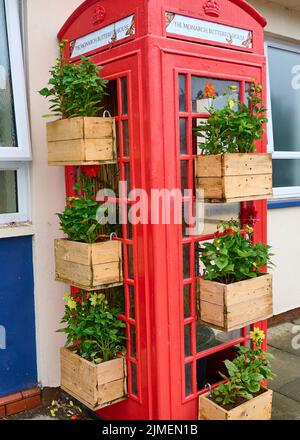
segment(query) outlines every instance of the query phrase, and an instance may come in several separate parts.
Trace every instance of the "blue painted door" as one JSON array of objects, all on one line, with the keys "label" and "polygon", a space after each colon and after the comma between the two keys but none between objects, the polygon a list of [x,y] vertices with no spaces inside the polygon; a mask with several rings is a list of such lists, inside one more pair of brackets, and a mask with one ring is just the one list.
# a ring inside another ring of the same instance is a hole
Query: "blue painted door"
[{"label": "blue painted door", "polygon": [[36,350],[35,337],[34,291],[33,270],[32,241],[32,237],[18,237],[16,238],[0,239],[0,396],[4,396],[15,392],[36,386],[37,382]]}]

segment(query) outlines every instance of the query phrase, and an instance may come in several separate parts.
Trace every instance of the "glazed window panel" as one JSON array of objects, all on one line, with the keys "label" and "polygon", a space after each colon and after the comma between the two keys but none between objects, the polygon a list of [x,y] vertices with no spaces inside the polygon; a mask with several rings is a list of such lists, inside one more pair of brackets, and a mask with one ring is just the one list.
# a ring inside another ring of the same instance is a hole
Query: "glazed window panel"
[{"label": "glazed window panel", "polygon": [[187,107],[187,103],[186,80],[186,75],[179,75],[179,111],[182,112],[186,112]]},{"label": "glazed window panel", "polygon": [[127,250],[128,268],[128,277],[133,280],[134,278],[134,262],[133,247],[134,246],[131,245],[127,246]]},{"label": "glazed window panel", "polygon": [[[192,112],[197,113],[208,114],[208,110],[213,104],[215,109],[222,109],[227,103],[231,99],[239,99],[240,87],[240,83],[235,81],[231,81],[206,77],[192,76],[191,81],[192,105]],[[236,91],[231,91],[227,88],[230,86],[236,86]],[[226,96],[223,95],[224,91],[228,91]],[[213,99],[214,96],[217,99]]]},{"label": "glazed window panel", "polygon": [[103,106],[102,104],[103,110],[108,110],[112,117],[117,117],[119,113],[118,104],[118,103],[117,80],[110,80],[107,85],[106,91],[107,93],[108,94],[104,96],[103,102]]},{"label": "glazed window panel", "polygon": [[187,363],[189,364],[185,364],[185,391],[186,397],[192,394],[192,363]]},{"label": "glazed window panel", "polygon": [[131,348],[131,352],[130,354],[132,358],[136,358],[136,331],[135,326],[131,325],[130,328],[130,336]]},{"label": "glazed window panel", "polygon": [[132,388],[131,391],[133,395],[137,396],[138,394],[138,376],[137,365],[134,363],[130,363],[131,373],[131,378],[132,382],[131,387]]},{"label": "glazed window panel", "polygon": [[274,151],[281,151],[300,152],[300,136],[299,125],[300,111],[299,100],[300,92],[298,84],[299,84],[296,67],[300,65],[300,53],[292,51],[281,49],[277,47],[268,47],[269,74],[270,78],[271,102],[273,125]]},{"label": "glazed window panel", "polygon": [[129,301],[130,305],[129,310],[129,314],[131,319],[135,319],[135,293],[134,286],[130,285],[128,285],[129,295]]},{"label": "glazed window panel", "polygon": [[128,113],[128,109],[127,84],[127,78],[123,78],[121,79],[122,97],[122,113],[123,115],[127,115]]},{"label": "glazed window panel", "polygon": [[273,159],[273,188],[286,187],[294,187],[292,186],[300,187],[300,159]]},{"label": "glazed window panel", "polygon": [[17,171],[13,170],[0,170],[0,214],[18,213],[18,196],[17,175]]},{"label": "glazed window panel", "polygon": [[189,324],[184,326],[184,346],[185,356],[188,357],[192,355],[192,351],[191,334],[191,325]]},{"label": "glazed window panel", "polygon": [[180,153],[183,155],[187,154],[187,119],[185,118],[180,118]]},{"label": "glazed window panel", "polygon": [[128,120],[125,120],[122,122],[123,126],[123,155],[127,157],[130,155],[129,138],[129,125]]},{"label": "glazed window panel", "polygon": [[17,147],[17,139],[15,113],[13,99],[14,99],[13,95],[11,75],[11,66],[9,57],[8,38],[7,33],[4,0],[0,0],[0,33],[1,37],[0,42],[0,148],[11,147]]},{"label": "glazed window panel", "polygon": [[181,170],[181,190],[184,195],[184,190],[188,189],[188,179],[189,161],[183,160],[182,160],[180,164]]},{"label": "glazed window panel", "polygon": [[191,315],[191,286],[189,283],[188,285],[184,285],[183,290],[184,288],[184,318],[189,318]]},{"label": "glazed window panel", "polygon": [[190,244],[184,244],[183,247],[183,273],[184,279],[190,278],[191,274],[190,271],[191,267],[190,262]]}]

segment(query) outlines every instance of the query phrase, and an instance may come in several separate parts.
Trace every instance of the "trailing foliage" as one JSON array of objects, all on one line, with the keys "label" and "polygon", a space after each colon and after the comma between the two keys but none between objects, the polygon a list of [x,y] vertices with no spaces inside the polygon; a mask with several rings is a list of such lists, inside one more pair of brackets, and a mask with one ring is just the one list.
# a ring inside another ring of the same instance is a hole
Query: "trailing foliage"
[{"label": "trailing foliage", "polygon": [[253,398],[255,394],[259,393],[261,390],[262,383],[265,379],[269,380],[273,378],[273,374],[271,370],[270,360],[274,357],[270,354],[265,352],[261,349],[261,345],[265,337],[265,333],[258,328],[255,328],[253,332],[251,332],[251,340],[254,348],[240,347],[238,355],[233,361],[225,360],[224,363],[228,372],[228,377],[220,373],[222,378],[228,381],[227,382],[219,385],[214,391],[214,398],[216,402],[223,405],[234,404],[239,397],[249,400]]},{"label": "trailing foliage", "polygon": [[[267,121],[266,116],[266,110],[260,97],[262,89],[260,85],[256,85],[252,83],[247,105],[235,99],[230,99],[226,105],[221,109],[215,109],[213,104],[208,110],[210,115],[207,120],[194,129],[197,136],[206,139],[199,144],[203,154],[207,155],[227,153],[249,153],[255,151],[255,141],[262,139],[263,132],[264,132],[263,126]],[[237,90],[235,86],[229,86],[231,91]],[[227,95],[227,90],[223,95]],[[217,99],[214,95],[212,99]]]},{"label": "trailing foliage", "polygon": [[218,224],[218,230],[215,234],[213,242],[207,242],[202,245],[200,259],[205,266],[204,273],[204,279],[218,282],[228,284],[256,277],[264,274],[264,268],[273,266],[270,259],[273,254],[270,253],[270,246],[261,243],[253,244],[252,238],[253,232],[253,228],[246,226],[242,229],[237,221],[232,220]]},{"label": "trailing foliage", "polygon": [[48,83],[49,87],[46,87],[39,91],[42,96],[49,98],[51,114],[43,116],[45,117],[64,116],[68,118],[72,118],[80,116],[93,117],[101,116],[101,104],[105,95],[105,90],[108,82],[99,76],[102,67],[96,65],[90,61],[90,57],[81,56],[78,64],[72,63],[64,58],[56,60],[56,65],[50,69],[50,73],[51,77]]},{"label": "trailing foliage", "polygon": [[108,224],[102,226],[99,222],[99,215],[105,215],[99,204],[95,199],[95,185],[92,178],[83,173],[80,176],[77,183],[73,188],[80,194],[76,197],[67,197],[67,204],[63,212],[58,214],[60,221],[61,230],[67,235],[70,240],[87,243],[94,243],[99,240],[106,238],[113,232],[112,226]]},{"label": "trailing foliage", "polygon": [[68,325],[64,328],[57,331],[62,332],[67,334],[67,338],[66,347],[76,343],[74,350],[78,355],[96,364],[108,361],[116,357],[120,353],[125,354],[125,323],[118,319],[118,314],[122,311],[117,308],[110,308],[104,294],[90,293],[82,291],[74,296],[72,296],[66,293],[64,297],[66,302],[65,313],[61,323]]}]

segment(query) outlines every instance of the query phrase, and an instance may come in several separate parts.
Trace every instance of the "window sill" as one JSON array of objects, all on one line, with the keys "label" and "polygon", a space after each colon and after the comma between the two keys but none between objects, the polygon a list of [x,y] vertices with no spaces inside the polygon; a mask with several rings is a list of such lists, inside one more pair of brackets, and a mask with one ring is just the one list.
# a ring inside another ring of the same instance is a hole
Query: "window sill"
[{"label": "window sill", "polygon": [[281,209],[295,207],[300,207],[300,198],[296,198],[292,199],[273,199],[273,200],[268,202],[268,210],[277,209]]},{"label": "window sill", "polygon": [[34,235],[35,232],[32,224],[28,222],[19,222],[21,223],[0,224],[0,239],[5,238],[10,238],[14,237],[27,236]]}]

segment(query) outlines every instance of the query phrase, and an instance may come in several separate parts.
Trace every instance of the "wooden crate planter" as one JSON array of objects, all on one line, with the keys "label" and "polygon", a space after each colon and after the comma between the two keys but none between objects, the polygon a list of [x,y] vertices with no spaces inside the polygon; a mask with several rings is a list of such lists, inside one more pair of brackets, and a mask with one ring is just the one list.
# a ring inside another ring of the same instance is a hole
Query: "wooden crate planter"
[{"label": "wooden crate planter", "polygon": [[88,291],[112,287],[123,283],[122,254],[122,245],[120,241],[110,240],[92,244],[82,243],[64,239],[56,239],[55,245],[56,280],[63,282]]},{"label": "wooden crate planter", "polygon": [[243,154],[238,153],[234,154],[208,155],[201,155],[197,156],[195,166],[196,188],[204,190],[204,199],[209,201],[226,202],[235,202],[251,200],[267,199],[273,196],[272,187],[272,158],[271,154],[258,153],[248,154]]},{"label": "wooden crate planter", "polygon": [[199,420],[270,420],[272,411],[272,398],[273,394],[271,390],[266,389],[265,392],[242,404],[230,410],[226,410],[210,399],[209,398],[209,393],[203,395],[199,397]]},{"label": "wooden crate planter", "polygon": [[115,121],[113,118],[91,117],[77,117],[75,118],[59,120],[47,123],[48,157],[48,161],[49,165],[82,165],[105,164],[116,163],[116,140]]},{"label": "wooden crate planter", "polygon": [[125,358],[121,357],[113,360],[96,365],[73,353],[70,349],[61,348],[61,388],[88,407],[93,410],[97,410],[125,399],[127,394],[126,375],[126,363]]},{"label": "wooden crate planter", "polygon": [[234,283],[228,285],[203,279],[198,280],[198,293],[200,301],[200,309],[199,313],[201,322],[215,328],[225,331],[231,331],[268,318],[273,315],[272,284],[272,276],[268,274],[256,278]]}]

